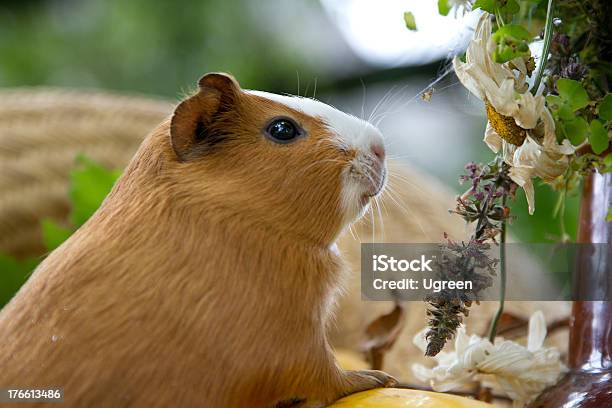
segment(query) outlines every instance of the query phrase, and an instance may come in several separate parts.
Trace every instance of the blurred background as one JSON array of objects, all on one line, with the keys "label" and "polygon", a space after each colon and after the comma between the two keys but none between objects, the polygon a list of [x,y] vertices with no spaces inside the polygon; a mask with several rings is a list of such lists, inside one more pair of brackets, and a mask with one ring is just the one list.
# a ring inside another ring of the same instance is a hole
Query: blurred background
[{"label": "blurred background", "polygon": [[[474,13],[451,12],[447,17],[439,16],[435,0],[320,0],[198,0],[156,1],[134,0],[5,0],[0,2],[0,88],[9,88],[38,86],[104,90],[160,97],[176,101],[192,89],[199,76],[210,71],[231,72],[245,88],[312,96],[345,111],[377,122],[387,139],[390,156],[430,173],[459,194],[464,189],[457,180],[468,160],[488,162],[494,154],[481,142],[486,122],[482,103],[464,89],[449,69],[451,56],[463,53],[479,16]],[[548,186],[538,186],[536,192],[536,214],[528,217],[524,194],[520,190],[512,207],[518,218],[510,227],[510,232],[522,242],[548,242],[559,237],[559,220],[552,215],[557,196]],[[578,199],[574,197],[568,201],[566,212],[567,233],[574,236]],[[403,11],[413,11],[418,31],[406,30]]]}]

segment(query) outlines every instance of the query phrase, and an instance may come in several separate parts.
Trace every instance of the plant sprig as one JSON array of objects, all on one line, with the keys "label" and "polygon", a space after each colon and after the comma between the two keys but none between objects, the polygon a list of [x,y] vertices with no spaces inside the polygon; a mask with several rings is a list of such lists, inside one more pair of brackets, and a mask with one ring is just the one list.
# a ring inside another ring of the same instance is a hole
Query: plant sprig
[{"label": "plant sprig", "polygon": [[[471,292],[444,290],[425,299],[429,306],[427,312],[429,329],[426,334],[427,344],[426,356],[433,356],[439,353],[447,341],[453,338],[464,317],[468,316],[472,303],[478,301],[481,292],[492,286],[493,282],[491,276],[496,274],[495,267],[499,264],[502,272],[501,281],[505,281],[504,249],[500,252],[500,259],[492,259],[487,252],[493,243],[497,243],[496,237],[500,236],[502,248],[505,241],[506,222],[510,220],[510,210],[506,203],[509,198],[514,198],[518,186],[508,176],[509,167],[499,155],[491,163],[484,165],[469,163],[465,166],[467,173],[460,177],[460,183],[470,183],[470,188],[461,196],[457,198],[456,208],[450,212],[460,215],[468,224],[475,224],[474,232],[468,242],[454,242],[446,236],[447,242],[441,245],[442,255],[439,259],[441,278],[447,280],[471,280],[474,286]],[[497,317],[503,312],[503,294],[501,294],[501,305]],[[494,322],[491,330],[494,334],[498,318]],[[502,282],[502,289],[505,293],[505,286]]]}]

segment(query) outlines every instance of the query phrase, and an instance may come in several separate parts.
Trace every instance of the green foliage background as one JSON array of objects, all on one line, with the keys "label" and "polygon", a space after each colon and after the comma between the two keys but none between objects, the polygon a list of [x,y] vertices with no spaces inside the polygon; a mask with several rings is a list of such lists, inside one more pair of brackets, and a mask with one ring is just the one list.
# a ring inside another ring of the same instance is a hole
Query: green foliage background
[{"label": "green foliage background", "polygon": [[[298,49],[291,49],[281,45],[280,39],[265,30],[244,11],[249,3],[245,0],[184,0],[162,1],[134,0],[91,0],[41,1],[24,0],[10,2],[0,5],[0,86],[52,84],[59,86],[76,86],[135,91],[175,97],[178,90],[189,88],[203,72],[224,70],[232,73],[251,88],[281,89],[289,83],[293,89],[297,70],[306,78],[311,74],[316,63],[305,58]],[[295,28],[296,21],[287,21],[287,29]]]}]

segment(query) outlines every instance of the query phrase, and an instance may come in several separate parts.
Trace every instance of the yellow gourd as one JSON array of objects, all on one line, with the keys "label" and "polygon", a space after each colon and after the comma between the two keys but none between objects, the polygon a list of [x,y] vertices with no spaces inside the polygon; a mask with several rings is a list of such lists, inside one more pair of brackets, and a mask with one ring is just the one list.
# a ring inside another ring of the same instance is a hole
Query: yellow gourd
[{"label": "yellow gourd", "polygon": [[354,394],[341,399],[329,407],[336,408],[493,408],[493,405],[472,399],[448,394],[406,389],[380,388]]}]

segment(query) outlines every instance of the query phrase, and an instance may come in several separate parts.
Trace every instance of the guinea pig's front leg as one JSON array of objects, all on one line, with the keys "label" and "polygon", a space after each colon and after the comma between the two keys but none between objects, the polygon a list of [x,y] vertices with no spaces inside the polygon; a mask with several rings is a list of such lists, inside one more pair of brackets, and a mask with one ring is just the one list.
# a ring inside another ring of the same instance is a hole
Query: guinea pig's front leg
[{"label": "guinea pig's front leg", "polygon": [[341,386],[333,399],[322,402],[322,400],[310,399],[304,401],[302,405],[296,405],[300,408],[320,408],[325,407],[337,400],[348,395],[376,388],[387,387],[394,387],[398,382],[395,378],[384,372],[376,370],[360,370],[358,371],[344,371],[340,372],[341,376]]},{"label": "guinea pig's front leg", "polygon": [[384,387],[394,387],[398,382],[395,378],[382,371],[374,370],[359,370],[357,371],[345,371],[344,376],[345,384],[344,395],[347,395],[375,388]]},{"label": "guinea pig's front leg", "polygon": [[381,387],[392,387],[398,383],[396,379],[382,371],[374,370],[361,370],[357,371],[338,371],[340,382],[340,386],[334,392],[316,397],[312,395],[307,398],[291,398],[276,403],[273,408],[322,408],[326,407],[342,397],[355,393]]}]

